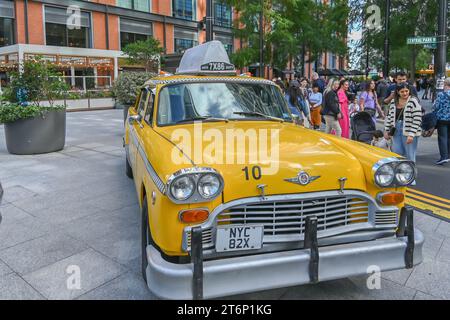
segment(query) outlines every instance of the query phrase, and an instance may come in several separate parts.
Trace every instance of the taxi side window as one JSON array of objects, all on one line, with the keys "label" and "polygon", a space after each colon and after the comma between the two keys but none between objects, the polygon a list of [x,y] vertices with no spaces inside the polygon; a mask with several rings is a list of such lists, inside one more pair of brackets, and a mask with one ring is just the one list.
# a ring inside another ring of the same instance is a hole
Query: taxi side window
[{"label": "taxi side window", "polygon": [[155,96],[151,93],[149,93],[148,105],[145,113],[144,120],[148,125],[151,125],[153,119],[154,101]]},{"label": "taxi side window", "polygon": [[149,94],[148,90],[146,89],[142,89],[140,97],[139,105],[138,106],[137,113],[143,117],[144,117],[145,108],[146,104]]}]

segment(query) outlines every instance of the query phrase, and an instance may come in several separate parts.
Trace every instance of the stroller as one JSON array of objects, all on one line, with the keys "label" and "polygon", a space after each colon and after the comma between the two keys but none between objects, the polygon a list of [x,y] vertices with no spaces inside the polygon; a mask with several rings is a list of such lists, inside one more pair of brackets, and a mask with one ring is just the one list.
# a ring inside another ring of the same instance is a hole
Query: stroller
[{"label": "stroller", "polygon": [[372,140],[374,132],[376,131],[376,126],[370,114],[366,112],[358,112],[353,115],[351,119],[351,126],[352,134],[351,139],[357,141],[365,143],[370,144]]}]

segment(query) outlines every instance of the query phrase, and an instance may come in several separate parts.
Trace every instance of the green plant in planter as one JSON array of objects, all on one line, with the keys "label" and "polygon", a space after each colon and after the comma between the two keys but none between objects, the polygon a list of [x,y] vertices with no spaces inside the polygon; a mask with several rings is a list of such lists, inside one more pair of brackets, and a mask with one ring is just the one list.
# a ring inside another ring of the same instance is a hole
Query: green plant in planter
[{"label": "green plant in planter", "polygon": [[39,116],[43,116],[49,111],[64,110],[65,106],[56,105],[49,107],[38,106],[34,105],[24,106],[14,103],[3,103],[0,107],[0,123],[12,123],[19,120],[23,119],[34,118]]},{"label": "green plant in planter", "polygon": [[114,83],[112,92],[114,96],[120,104],[128,106],[134,104],[140,89],[143,84],[149,79],[157,75],[153,73],[141,72],[122,72]]},{"label": "green plant in planter", "polygon": [[19,68],[19,71],[11,72],[11,83],[5,91],[4,95],[10,102],[23,104],[24,100],[37,107],[40,107],[40,102],[44,100],[49,101],[50,106],[53,106],[55,99],[60,96],[70,88],[61,78],[61,73],[57,71],[53,65],[44,60],[39,55],[33,59],[23,62]]}]

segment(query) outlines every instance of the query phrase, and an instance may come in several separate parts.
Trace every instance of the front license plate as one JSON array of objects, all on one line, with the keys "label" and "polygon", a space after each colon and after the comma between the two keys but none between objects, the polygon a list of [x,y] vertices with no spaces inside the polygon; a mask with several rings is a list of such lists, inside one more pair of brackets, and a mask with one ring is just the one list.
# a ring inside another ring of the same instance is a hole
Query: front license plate
[{"label": "front license plate", "polygon": [[219,252],[242,251],[243,250],[253,250],[262,248],[263,230],[263,226],[251,225],[252,226],[242,225],[234,225],[232,226],[221,226],[217,228],[216,239],[216,251]]}]

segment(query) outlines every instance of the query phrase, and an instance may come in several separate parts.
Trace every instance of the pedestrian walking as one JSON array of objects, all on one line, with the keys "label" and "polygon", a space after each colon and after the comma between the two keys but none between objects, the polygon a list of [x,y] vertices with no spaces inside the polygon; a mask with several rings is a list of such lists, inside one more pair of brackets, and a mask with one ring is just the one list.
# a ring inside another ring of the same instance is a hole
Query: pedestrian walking
[{"label": "pedestrian walking", "polygon": [[429,95],[430,84],[428,79],[424,77],[421,80],[420,84],[420,88],[424,90],[422,97],[423,100],[427,100]]},{"label": "pedestrian walking", "polygon": [[380,130],[376,130],[373,134],[373,138],[371,142],[371,145],[374,146],[390,151],[391,151],[391,149],[392,139],[387,140],[384,136],[383,132]]},{"label": "pedestrian walking", "polygon": [[324,98],[323,108],[321,113],[324,117],[326,125],[325,133],[330,134],[333,129],[335,131],[335,135],[340,137],[342,134],[342,130],[338,120],[342,118],[342,114],[340,110],[339,99],[337,93],[339,86],[339,81],[335,79],[330,79],[326,91],[325,89],[323,100]]},{"label": "pedestrian walking", "polygon": [[350,121],[349,102],[350,102],[348,98],[349,88],[349,82],[345,79],[340,81],[338,92],[337,92],[339,100],[340,108],[342,116],[339,120],[342,132],[342,137],[349,139],[350,137]]},{"label": "pedestrian walking", "polygon": [[395,92],[394,100],[389,107],[389,112],[385,120],[385,139],[393,139],[393,152],[401,155],[412,161],[416,162],[416,154],[419,138],[422,133],[421,125],[422,123],[422,108],[417,97],[413,96],[411,93],[411,88],[408,83],[403,82],[397,85]]},{"label": "pedestrian walking", "polygon": [[313,83],[312,91],[309,95],[309,100],[311,108],[311,119],[312,125],[314,130],[318,130],[320,127],[322,122],[321,115],[321,108],[323,100],[323,96],[317,83],[315,83],[314,85]]},{"label": "pedestrian walking", "polygon": [[433,112],[435,113],[437,121],[438,140],[440,155],[440,159],[435,163],[438,165],[442,165],[450,162],[450,78],[448,77],[445,81],[445,85],[444,92],[440,93],[437,98],[435,103]]},{"label": "pedestrian walking", "polygon": [[293,115],[298,117],[297,124],[303,125],[305,118],[309,119],[309,109],[307,110],[303,102],[303,98],[301,94],[300,87],[300,83],[296,80],[290,81],[289,87],[286,94],[285,93],[285,98],[291,111]]},{"label": "pedestrian walking", "polygon": [[376,114],[377,110],[381,117],[384,119],[385,117],[384,113],[379,104],[377,94],[375,90],[376,85],[373,80],[367,82],[365,86],[365,90],[361,93],[360,98],[360,109],[370,114],[375,124],[376,124]]}]

